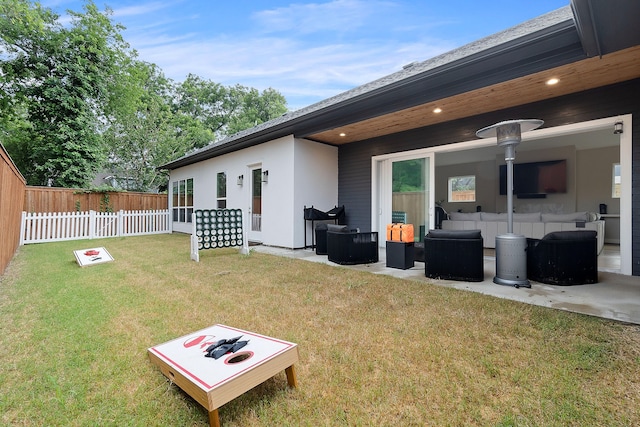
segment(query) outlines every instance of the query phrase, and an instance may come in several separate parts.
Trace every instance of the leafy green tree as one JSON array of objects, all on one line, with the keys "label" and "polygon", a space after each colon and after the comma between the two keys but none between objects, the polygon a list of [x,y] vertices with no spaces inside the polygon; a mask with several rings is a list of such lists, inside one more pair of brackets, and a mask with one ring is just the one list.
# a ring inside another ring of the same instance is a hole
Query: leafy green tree
[{"label": "leafy green tree", "polygon": [[214,134],[214,138],[218,140],[267,121],[283,114],[287,111],[286,100],[280,93],[273,89],[266,89],[262,94],[256,89],[238,85],[227,87],[209,80],[205,80],[195,75],[189,74],[183,83],[177,85],[174,111],[179,115],[189,117],[201,123]]},{"label": "leafy green tree", "polygon": [[174,109],[175,113],[182,116],[188,117],[201,123],[215,135],[218,137],[222,134],[224,136],[223,130],[227,123],[226,118],[229,112],[237,108],[228,95],[228,91],[223,85],[207,80],[205,80],[193,74],[189,74],[185,80],[176,86],[175,94]]},{"label": "leafy green tree", "polygon": [[393,179],[392,192],[407,192],[420,191],[424,190],[424,159],[413,159],[399,162],[394,162],[392,172]]},{"label": "leafy green tree", "polygon": [[286,102],[283,96],[273,89],[262,91],[238,85],[229,87],[190,74],[183,83],[175,83],[165,77],[157,66],[140,61],[121,36],[122,27],[112,22],[110,8],[101,13],[92,1],[86,1],[82,13],[69,11],[72,21],[64,27],[54,12],[30,0],[0,0],[0,137],[29,184],[85,188],[100,170],[108,170],[125,188],[146,191],[166,187],[166,174],[157,167],[207,144],[286,113]]},{"label": "leafy green tree", "polygon": [[0,4],[0,48],[4,53],[0,59],[0,84],[4,90],[0,100],[0,113],[3,117],[3,131],[8,132],[8,122],[21,129],[6,142],[8,150],[29,184],[69,187],[80,187],[89,183],[103,163],[106,154],[99,131],[103,108],[118,74],[121,62],[131,54],[120,34],[121,28],[111,22],[108,10],[102,14],[90,0],[84,5],[84,13],[69,12],[72,18],[70,25],[65,28],[58,20],[59,16],[39,4],[23,0],[3,0]]},{"label": "leafy green tree", "polygon": [[122,73],[120,86],[114,92],[115,97],[111,104],[104,136],[109,150],[108,170],[113,173],[120,185],[128,190],[145,191],[155,191],[166,188],[167,174],[156,167],[168,162],[184,154],[195,146],[204,145],[213,138],[213,133],[205,129],[201,123],[187,117],[179,116],[170,111],[174,94],[172,82],[164,76],[160,69],[155,65],[139,61],[131,61],[126,70]]},{"label": "leafy green tree", "polygon": [[261,95],[258,89],[236,86],[236,96],[241,99],[241,109],[239,113],[231,115],[227,129],[228,134],[233,134],[252,127],[278,117],[287,111],[286,104],[286,100],[283,95],[271,88],[264,90]]}]

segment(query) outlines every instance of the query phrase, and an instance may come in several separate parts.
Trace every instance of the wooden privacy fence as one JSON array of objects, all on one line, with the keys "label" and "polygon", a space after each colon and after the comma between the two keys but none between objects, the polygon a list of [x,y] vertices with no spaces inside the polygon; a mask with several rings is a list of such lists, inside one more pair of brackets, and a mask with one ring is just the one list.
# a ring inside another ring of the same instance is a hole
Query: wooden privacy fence
[{"label": "wooden privacy fence", "polygon": [[2,144],[0,142],[0,274],[2,274],[12,258],[19,244],[19,226],[24,197],[26,182],[13,162]]},{"label": "wooden privacy fence", "polygon": [[35,243],[51,242],[58,241],[141,235],[149,234],[172,233],[172,224],[169,215],[169,209],[161,210],[102,212],[91,211],[85,212],[47,213],[22,213],[22,219],[20,237],[20,245]]},{"label": "wooden privacy fence", "polygon": [[28,212],[59,212],[88,211],[92,210],[99,211],[116,212],[120,210],[128,211],[141,210],[160,210],[168,208],[168,194],[159,194],[135,192],[119,192],[115,191],[99,192],[91,192],[79,189],[74,189],[50,187],[27,186],[24,192],[24,202],[22,210]]},{"label": "wooden privacy fence", "polygon": [[402,222],[410,224],[414,224],[415,227],[419,227],[419,225],[424,224],[424,220],[426,216],[425,196],[425,192],[418,192],[394,192],[392,195],[392,205],[393,209],[392,216],[392,222]]}]

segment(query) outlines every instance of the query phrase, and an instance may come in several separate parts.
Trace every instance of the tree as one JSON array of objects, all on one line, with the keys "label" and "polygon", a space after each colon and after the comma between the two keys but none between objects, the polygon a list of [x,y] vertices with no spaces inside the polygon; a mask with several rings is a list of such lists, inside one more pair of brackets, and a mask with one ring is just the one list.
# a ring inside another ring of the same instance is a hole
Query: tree
[{"label": "tree", "polygon": [[287,111],[286,104],[286,100],[283,95],[271,88],[264,90],[261,95],[258,89],[235,86],[236,94],[241,100],[241,108],[239,114],[232,114],[229,120],[227,130],[230,135],[252,127],[278,117]]},{"label": "tree", "polygon": [[139,61],[120,34],[122,27],[111,22],[109,8],[101,14],[91,0],[86,2],[83,13],[68,11],[73,21],[64,27],[55,13],[27,0],[0,0],[0,112],[0,137],[29,184],[71,187],[84,187],[105,167],[130,189],[145,191],[166,187],[166,176],[157,167],[209,143],[276,117],[287,111],[284,97],[271,88],[262,92],[239,85],[227,87],[190,74],[183,83],[177,84],[166,78],[157,66]]},{"label": "tree", "polygon": [[109,18],[110,10],[100,13],[92,2],[86,2],[83,13],[69,12],[73,20],[68,27],[61,26],[57,15],[50,10],[24,0],[4,0],[0,5],[0,49],[6,53],[0,60],[1,83],[4,90],[0,101],[3,129],[7,133],[9,122],[21,130],[7,141],[7,149],[29,184],[71,187],[80,187],[89,183],[102,165],[106,155],[99,129],[104,106],[112,86],[118,79],[119,66],[131,53],[120,34],[121,27],[113,24]]},{"label": "tree", "polygon": [[424,190],[424,159],[413,159],[393,163],[392,173],[393,177],[393,192],[407,192],[420,191]]},{"label": "tree", "polygon": [[121,82],[110,105],[108,123],[104,133],[109,152],[108,169],[127,190],[145,191],[156,190],[166,187],[167,178],[166,173],[159,171],[156,167],[183,155],[195,146],[204,145],[213,138],[213,133],[206,130],[201,123],[189,118],[176,115],[170,110],[174,94],[172,82],[164,76],[160,69],[155,65],[139,61],[131,61],[126,70],[121,75]]},{"label": "tree", "polygon": [[183,83],[177,85],[175,93],[174,108],[174,112],[181,116],[190,118],[201,123],[217,137],[226,135],[223,130],[227,122],[226,117],[229,111],[236,108],[229,99],[227,89],[222,85],[208,80],[204,80],[194,74],[189,74]]},{"label": "tree", "polygon": [[252,127],[282,115],[287,111],[285,98],[278,92],[273,89],[266,89],[262,94],[256,89],[238,85],[227,87],[191,74],[176,88],[176,95],[174,110],[177,114],[189,117],[200,122],[215,135],[217,141],[235,133]]}]

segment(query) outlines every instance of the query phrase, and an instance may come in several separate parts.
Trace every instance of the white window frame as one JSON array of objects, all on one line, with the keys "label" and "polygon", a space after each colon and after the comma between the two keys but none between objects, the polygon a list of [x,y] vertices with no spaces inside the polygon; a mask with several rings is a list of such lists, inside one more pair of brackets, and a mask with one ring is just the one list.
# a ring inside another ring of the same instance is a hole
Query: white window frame
[{"label": "white window frame", "polygon": [[[218,209],[225,208],[227,207],[227,200],[228,186],[227,173],[223,171],[216,174],[216,205]],[[224,175],[224,195],[220,195],[220,177]]]},{"label": "white window frame", "polygon": [[[472,203],[476,202],[477,197],[476,196],[476,175],[462,175],[460,176],[456,176],[448,177],[448,202],[455,203]],[[452,200],[453,190],[453,184],[454,180],[462,179],[465,178],[472,178],[474,185],[473,196],[473,200]]]},{"label": "white window frame", "polygon": [[[188,179],[177,180],[172,182],[172,216],[173,222],[186,223],[192,223],[193,208],[194,178],[186,178]],[[189,192],[189,183],[191,189]]]}]

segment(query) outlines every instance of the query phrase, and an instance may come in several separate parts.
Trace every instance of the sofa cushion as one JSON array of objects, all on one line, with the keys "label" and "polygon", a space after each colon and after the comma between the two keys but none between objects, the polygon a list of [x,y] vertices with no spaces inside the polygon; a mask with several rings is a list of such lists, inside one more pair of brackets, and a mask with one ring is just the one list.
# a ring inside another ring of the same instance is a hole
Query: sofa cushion
[{"label": "sofa cushion", "polygon": [[593,212],[587,212],[587,221],[590,222],[595,221],[601,219],[600,214]]},{"label": "sofa cushion", "polygon": [[428,231],[427,238],[438,238],[461,239],[478,239],[482,238],[480,230],[451,230],[437,229],[433,229]]},{"label": "sofa cushion", "polygon": [[349,230],[348,226],[344,225],[327,224],[327,230],[328,232],[341,233],[347,233],[350,231]]},{"label": "sofa cushion", "polygon": [[481,219],[481,213],[479,212],[468,213],[460,212],[452,212],[450,213],[449,214],[449,219],[453,220],[464,221],[480,221]]},{"label": "sofa cushion", "polygon": [[597,232],[592,230],[578,230],[576,231],[562,231],[552,232],[545,235],[541,240],[589,240],[596,239]]},{"label": "sofa cushion", "polygon": [[507,221],[507,213],[499,213],[481,212],[482,221],[489,221],[493,222],[500,221]]},{"label": "sofa cushion", "polygon": [[575,213],[561,214],[542,214],[541,217],[543,222],[577,222],[582,221],[580,222],[590,221],[590,215],[586,212],[573,212]]},{"label": "sofa cushion", "polygon": [[516,222],[540,222],[541,220],[541,213],[539,212],[535,212],[533,213],[514,213],[513,216],[513,221]]}]

